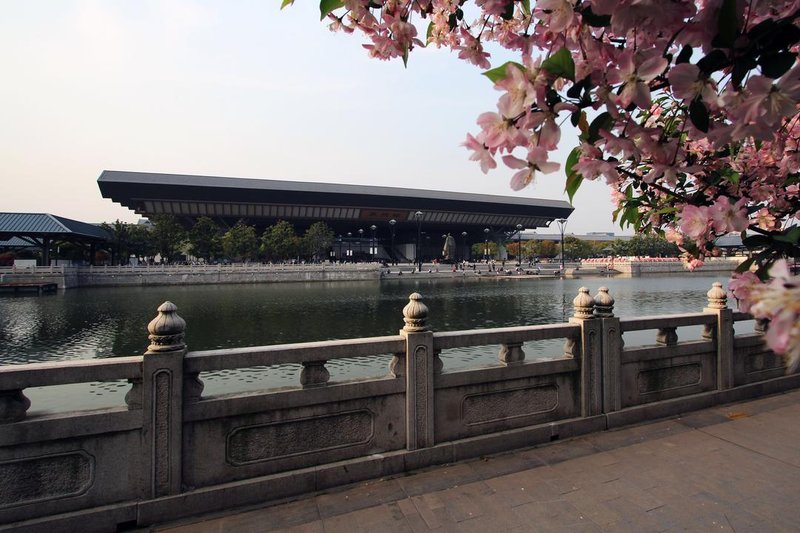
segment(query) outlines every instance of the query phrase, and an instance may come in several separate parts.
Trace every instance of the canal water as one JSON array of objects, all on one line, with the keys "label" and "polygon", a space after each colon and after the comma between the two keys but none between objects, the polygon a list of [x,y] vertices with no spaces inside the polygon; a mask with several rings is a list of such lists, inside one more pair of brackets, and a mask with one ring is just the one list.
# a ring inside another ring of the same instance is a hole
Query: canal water
[{"label": "canal water", "polygon": [[[396,334],[403,325],[402,311],[411,292],[420,292],[429,310],[429,326],[435,331],[445,331],[566,322],[572,314],[572,301],[581,285],[589,287],[592,295],[605,284],[616,301],[615,316],[630,317],[701,311],[706,304],[706,293],[714,281],[726,282],[723,276],[694,275],[674,277],[558,279],[554,278],[411,279],[358,282],[332,282],[199,286],[176,286],[73,289],[46,296],[0,297],[0,365],[137,355],[144,352],[148,343],[146,327],[163,301],[171,300],[187,323],[186,338],[190,351]],[[276,367],[202,373],[205,395],[299,385],[299,366],[281,365]],[[35,407],[50,410],[55,402],[62,409],[122,404],[127,382],[114,382],[25,390]],[[387,374],[390,354],[381,356],[328,362],[333,381]],[[445,371],[496,363],[498,347],[477,347],[442,353]],[[527,360],[563,356],[563,341],[547,341],[524,346]],[[680,338],[699,338],[699,328],[680,328]],[[655,332],[641,332],[636,344],[652,344]]]}]

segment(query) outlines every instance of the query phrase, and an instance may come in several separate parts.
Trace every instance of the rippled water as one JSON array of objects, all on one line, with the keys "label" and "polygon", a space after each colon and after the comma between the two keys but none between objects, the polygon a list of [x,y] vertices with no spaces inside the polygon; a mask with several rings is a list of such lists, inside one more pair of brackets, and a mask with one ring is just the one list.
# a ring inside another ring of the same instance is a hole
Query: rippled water
[{"label": "rippled water", "polygon": [[[579,287],[586,284],[594,295],[600,285],[607,285],[616,301],[615,315],[625,317],[701,311],[706,303],[706,293],[714,280],[725,282],[724,277],[688,276],[680,277],[557,279],[487,279],[395,280],[380,282],[351,282],[73,289],[43,296],[0,297],[0,364],[8,364],[135,355],[143,353],[148,343],[146,326],[162,301],[171,300],[187,323],[187,344],[191,350],[200,350],[396,334],[403,325],[402,310],[410,293],[419,291],[430,310],[429,325],[435,331],[443,331],[564,322],[572,313],[572,301]],[[274,367],[203,373],[207,394],[298,384],[298,365],[282,365]],[[334,361],[327,363],[333,381],[386,374],[390,355]],[[60,406],[71,406],[77,390],[81,391],[79,403],[86,406],[86,389],[97,401],[88,400],[91,405],[118,403],[129,385],[121,382],[61,387]],[[496,363],[498,346],[449,351],[442,354],[446,370]],[[562,341],[547,341],[525,346],[526,358],[557,357],[563,353]],[[682,338],[700,335],[697,329],[679,332]],[[639,342],[648,343],[653,334],[642,331]],[[25,394],[52,396],[53,387],[46,394],[32,389]]]}]

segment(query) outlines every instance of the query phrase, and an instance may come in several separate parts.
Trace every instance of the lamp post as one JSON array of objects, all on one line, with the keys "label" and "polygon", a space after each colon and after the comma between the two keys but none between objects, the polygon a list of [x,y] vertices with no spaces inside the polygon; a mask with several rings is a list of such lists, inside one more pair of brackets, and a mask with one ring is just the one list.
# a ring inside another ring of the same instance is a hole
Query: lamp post
[{"label": "lamp post", "polygon": [[517,224],[516,226],[518,238],[518,247],[517,260],[518,258],[517,265],[519,267],[521,267],[521,258],[522,254],[521,243],[521,232],[523,228],[522,224]]},{"label": "lamp post", "polygon": [[395,224],[398,222],[394,219],[390,219],[389,223],[391,231],[391,240],[390,259],[393,265],[396,264],[395,257],[394,245],[395,233]]},{"label": "lamp post", "polygon": [[347,250],[348,262],[352,262],[352,243],[351,239],[352,235],[352,231],[347,233],[348,241],[348,248]]},{"label": "lamp post", "polygon": [[422,268],[422,259],[420,254],[421,240],[421,227],[423,215],[422,211],[417,211],[413,214],[417,222],[417,231],[416,257],[418,265],[418,271],[421,272]]},{"label": "lamp post", "polygon": [[561,241],[561,259],[560,263],[561,275],[565,274],[564,273],[564,238],[565,230],[567,223],[567,219],[562,218],[560,219],[556,219],[557,225],[558,223],[560,233]]},{"label": "lamp post", "polygon": [[484,257],[484,261],[488,263],[489,250],[488,243],[488,238],[490,230],[489,228],[485,228],[484,231],[485,236]]},{"label": "lamp post", "polygon": [[532,246],[533,262],[534,266],[537,262],[536,255],[536,231],[533,231],[532,242]]},{"label": "lamp post", "polygon": [[363,242],[363,235],[364,231],[363,229],[359,229],[358,231],[359,235],[358,249],[359,255],[359,262],[361,259],[361,257],[363,253],[363,248],[362,250]]},{"label": "lamp post", "polygon": [[468,234],[465,230],[461,234],[462,236],[464,253],[465,255],[461,258],[464,259],[469,260],[470,254],[468,249],[467,246],[466,238]]},{"label": "lamp post", "polygon": [[372,241],[370,249],[371,255],[371,259],[374,263],[377,253],[376,240],[376,232],[377,226],[373,224],[370,227],[372,234],[371,239]]}]

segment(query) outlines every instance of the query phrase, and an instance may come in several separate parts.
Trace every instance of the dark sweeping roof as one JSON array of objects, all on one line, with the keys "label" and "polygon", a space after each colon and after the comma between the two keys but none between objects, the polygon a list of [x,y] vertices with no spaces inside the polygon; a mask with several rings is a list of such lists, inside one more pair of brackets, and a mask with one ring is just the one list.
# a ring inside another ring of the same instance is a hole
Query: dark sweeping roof
[{"label": "dark sweeping roof", "polygon": [[110,237],[105,230],[95,225],[45,213],[19,213],[1,212],[0,217],[0,238],[9,239],[15,236],[38,237],[76,237],[102,240],[106,240]]},{"label": "dark sweeping roof", "polygon": [[[521,196],[504,196],[373,186],[332,184],[328,183],[150,173],[104,170],[98,179],[98,185],[103,196],[143,214],[149,215],[161,213],[195,216],[208,214],[222,216],[334,218],[363,220],[396,218],[399,223],[412,220],[414,211],[422,210],[426,223],[462,220],[456,214],[475,215],[472,224],[488,224],[494,219],[498,225],[527,221],[534,227],[545,225],[555,218],[567,218],[573,209],[566,201],[528,198]],[[297,216],[278,210],[278,206],[300,206],[315,211],[310,216],[311,211],[297,211]],[[349,210],[340,212],[323,211],[327,208]]]}]

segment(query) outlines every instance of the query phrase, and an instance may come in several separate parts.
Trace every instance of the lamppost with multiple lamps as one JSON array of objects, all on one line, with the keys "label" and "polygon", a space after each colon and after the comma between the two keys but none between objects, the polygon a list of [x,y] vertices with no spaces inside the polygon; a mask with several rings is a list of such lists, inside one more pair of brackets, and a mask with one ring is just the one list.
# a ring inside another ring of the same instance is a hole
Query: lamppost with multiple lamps
[{"label": "lamppost with multiple lamps", "polygon": [[564,238],[565,230],[567,223],[567,219],[562,218],[556,219],[557,225],[558,223],[560,233],[561,241],[561,259],[560,263],[561,275],[564,275],[564,270],[565,266],[564,259]]},{"label": "lamppost with multiple lamps", "polygon": [[517,231],[518,241],[517,260],[518,258],[517,265],[519,267],[521,267],[522,254],[521,241],[521,233],[523,229],[523,228],[522,224],[517,224],[516,227]]},{"label": "lamppost with multiple lamps", "polygon": [[421,249],[421,227],[423,215],[422,211],[415,211],[414,216],[417,222],[417,232],[416,257],[418,265],[418,272],[421,272],[422,268],[422,258],[420,253]]},{"label": "lamppost with multiple lamps", "polygon": [[393,265],[396,264],[394,247],[395,235],[395,224],[398,222],[394,219],[390,219],[389,223],[391,231],[391,240],[390,259]]}]

